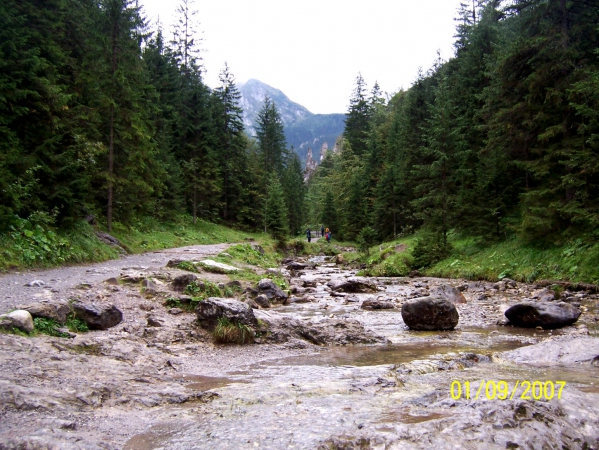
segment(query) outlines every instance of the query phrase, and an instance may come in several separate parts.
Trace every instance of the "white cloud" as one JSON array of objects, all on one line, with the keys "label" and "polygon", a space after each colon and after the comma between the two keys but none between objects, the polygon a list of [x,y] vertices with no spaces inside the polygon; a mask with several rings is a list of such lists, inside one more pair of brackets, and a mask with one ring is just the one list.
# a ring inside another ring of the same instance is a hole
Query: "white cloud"
[{"label": "white cloud", "polygon": [[[358,72],[362,73],[370,88],[377,79],[383,91],[393,92],[402,87],[408,88],[416,77],[418,68],[428,69],[436,57],[436,51],[440,49],[445,60],[452,56],[457,8],[462,0],[372,0],[368,2],[352,0],[228,0],[200,0],[194,5],[203,43],[207,83],[213,87],[218,83],[218,73],[226,61],[239,82],[254,78],[280,89],[292,99],[315,113],[345,112]],[[149,19],[155,20],[159,15],[166,33],[170,33],[177,4],[160,0],[140,0]]]}]

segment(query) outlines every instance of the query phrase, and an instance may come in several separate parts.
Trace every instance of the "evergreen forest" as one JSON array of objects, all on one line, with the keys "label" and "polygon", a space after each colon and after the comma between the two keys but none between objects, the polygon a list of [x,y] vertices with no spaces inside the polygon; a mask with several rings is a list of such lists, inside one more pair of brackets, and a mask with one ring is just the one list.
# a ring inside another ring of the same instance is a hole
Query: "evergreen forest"
[{"label": "evergreen forest", "polygon": [[361,75],[357,77],[346,119],[341,152],[328,153],[312,180],[307,195],[308,214],[313,222],[325,221],[345,240],[389,241],[417,230],[427,238],[429,248],[436,248],[441,256],[450,250],[449,234],[470,236],[483,243],[496,242],[516,236],[524,242],[550,243],[582,238],[594,243],[599,237],[599,3],[588,0],[476,0],[461,7],[456,22],[455,56],[446,62],[438,58],[429,70],[419,72],[410,88],[385,99],[376,82],[370,90]]},{"label": "evergreen forest", "polygon": [[292,148],[288,150],[280,114],[273,100],[265,98],[252,137],[245,132],[234,75],[226,64],[221,70],[219,86],[211,90],[205,83],[196,19],[191,0],[182,0],[177,9],[178,22],[173,32],[150,27],[136,0],[3,0],[0,4],[0,233],[24,232],[35,227],[66,229],[85,219],[94,220],[109,232],[115,223],[129,225],[144,216],[167,222],[174,217],[220,223],[246,230],[267,230],[278,240],[302,234],[307,226],[330,226],[335,238],[373,244],[419,231],[441,258],[450,251],[452,235],[471,236],[479,242],[498,242],[514,236],[529,242],[556,242],[581,238],[593,244],[599,239],[599,5],[595,0],[471,0],[457,12],[455,55],[446,62],[439,57],[428,70],[419,70],[410,88],[385,96],[376,82],[371,89],[358,74],[337,151],[329,151],[311,179],[304,184],[302,164]]}]

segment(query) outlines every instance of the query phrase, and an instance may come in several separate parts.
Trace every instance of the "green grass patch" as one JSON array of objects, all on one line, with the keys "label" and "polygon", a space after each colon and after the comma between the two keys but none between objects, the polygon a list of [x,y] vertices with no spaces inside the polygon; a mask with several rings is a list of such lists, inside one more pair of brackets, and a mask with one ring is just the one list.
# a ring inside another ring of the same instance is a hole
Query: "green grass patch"
[{"label": "green grass patch", "polygon": [[61,327],[57,321],[53,319],[43,318],[38,317],[34,319],[35,331],[39,333],[44,334],[51,336],[58,337],[70,337],[67,333],[62,332],[57,329]]},{"label": "green grass patch", "polygon": [[67,317],[66,324],[67,328],[72,332],[78,333],[87,332],[89,331],[89,327],[86,322],[82,320],[77,318],[72,314]]},{"label": "green grass patch", "polygon": [[246,269],[235,273],[236,274],[229,274],[229,278],[232,280],[242,280],[257,283],[261,280],[265,278],[271,279],[272,281],[284,290],[288,290],[289,286],[285,278],[279,275],[269,274],[264,274],[260,275],[251,270]]},{"label": "green grass patch", "polygon": [[196,265],[189,261],[183,261],[176,265],[179,269],[191,272],[198,273],[198,270]]},{"label": "green grass patch", "polygon": [[213,336],[216,343],[236,343],[240,345],[252,343],[254,338],[255,333],[249,326],[235,322],[231,322],[228,318],[220,317],[213,332]]},{"label": "green grass patch", "polygon": [[[256,244],[253,246],[250,244],[238,244],[228,248],[226,253],[232,256],[223,260],[226,263],[232,260],[264,268],[274,267],[278,265],[282,258],[280,254],[272,250],[272,245],[264,245]],[[257,245],[260,245],[260,247],[263,251],[261,252]]]},{"label": "green grass patch", "polygon": [[514,237],[505,241],[487,246],[482,245],[472,238],[452,238],[453,251],[450,256],[427,269],[425,273],[432,276],[455,277],[477,280],[494,280],[509,278],[525,282],[531,282],[541,279],[546,279],[599,284],[599,243],[589,243],[581,239],[558,245],[545,244],[541,245],[529,244]]}]

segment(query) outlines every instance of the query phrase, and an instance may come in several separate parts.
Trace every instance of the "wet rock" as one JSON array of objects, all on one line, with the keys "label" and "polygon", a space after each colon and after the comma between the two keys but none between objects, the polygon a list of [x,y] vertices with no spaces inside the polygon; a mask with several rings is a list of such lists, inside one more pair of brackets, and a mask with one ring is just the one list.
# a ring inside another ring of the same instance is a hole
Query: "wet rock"
[{"label": "wet rock", "polygon": [[211,297],[199,303],[195,311],[201,326],[208,329],[213,329],[216,325],[219,318],[223,317],[229,319],[230,321],[250,326],[257,326],[257,321],[252,309],[248,304],[235,300]]},{"label": "wet rock", "polygon": [[0,327],[7,329],[16,328],[20,330],[25,332],[30,333],[34,331],[34,324],[32,316],[28,311],[24,310],[16,310],[7,314],[0,316]]},{"label": "wet rock", "polygon": [[514,305],[505,311],[505,316],[513,325],[521,327],[532,328],[540,326],[546,329],[560,328],[575,323],[578,319],[581,313],[579,309],[569,304],[561,302],[557,303],[524,302]]},{"label": "wet rock", "polygon": [[547,289],[544,289],[533,292],[532,297],[533,299],[537,299],[542,302],[555,300],[555,293],[553,290]]},{"label": "wet rock", "polygon": [[334,291],[340,291],[345,292],[356,293],[377,292],[377,286],[365,279],[355,278],[351,278],[349,279],[339,279],[330,281],[327,285]]},{"label": "wet rock", "polygon": [[378,300],[366,300],[361,304],[360,308],[363,309],[376,310],[387,309],[391,309],[395,308],[395,304],[393,302],[389,301],[380,300],[376,299]]},{"label": "wet rock", "polygon": [[109,285],[115,286],[119,285],[118,279],[116,277],[112,277],[107,279],[102,283]]},{"label": "wet rock", "polygon": [[307,303],[311,302],[310,298],[308,297],[290,297],[288,302],[291,304],[296,303]]},{"label": "wet rock", "polygon": [[183,292],[187,287],[190,284],[194,281],[196,281],[199,279],[195,275],[191,274],[186,274],[175,277],[171,284],[172,289],[179,292]]},{"label": "wet rock", "polygon": [[278,302],[283,303],[287,300],[288,296],[281,288],[274,283],[271,279],[266,278],[261,280],[256,287],[259,294],[265,295],[270,301],[275,303]]},{"label": "wet rock", "polygon": [[347,261],[345,259],[341,254],[339,254],[335,256],[334,260],[335,264],[341,265],[342,264],[346,264]]},{"label": "wet rock", "polygon": [[262,294],[259,294],[254,300],[256,304],[263,308],[270,308],[270,306],[271,306],[267,296]]},{"label": "wet rock", "polygon": [[505,352],[498,355],[500,359],[521,363],[540,364],[554,365],[559,364],[592,363],[599,356],[599,338],[584,336],[565,336],[558,338],[553,338],[540,343]]},{"label": "wet rock", "polygon": [[402,306],[402,317],[405,323],[410,329],[417,330],[450,330],[457,326],[459,319],[459,315],[454,304],[445,298],[430,296],[407,301]]},{"label": "wet rock", "polygon": [[259,307],[259,305],[251,298],[247,298],[245,301],[245,303],[249,305],[250,307],[254,309],[258,309]]},{"label": "wet rock", "polygon": [[297,262],[298,261],[293,261],[286,266],[287,270],[293,270],[298,271],[296,270],[301,270],[312,267],[310,264]]},{"label": "wet rock", "polygon": [[172,308],[167,312],[172,315],[178,315],[184,312],[182,309],[178,308]]},{"label": "wet rock", "polygon": [[430,291],[432,295],[444,298],[448,300],[454,304],[463,304],[467,303],[466,298],[459,289],[447,284],[443,284],[438,286]]},{"label": "wet rock", "polygon": [[179,264],[185,260],[179,259],[172,259],[167,262],[166,267],[170,267],[174,268],[178,267]]},{"label": "wet rock", "polygon": [[55,320],[60,324],[64,324],[70,311],[70,307],[66,302],[58,301],[45,301],[36,303],[20,307],[18,308],[29,312],[33,318],[40,317]]},{"label": "wet rock", "polygon": [[33,287],[41,287],[45,286],[45,282],[42,280],[34,280],[24,286]]},{"label": "wet rock", "polygon": [[121,311],[113,305],[108,305],[86,304],[79,302],[75,302],[72,306],[74,314],[77,318],[86,322],[90,329],[104,330],[118,325],[122,320],[123,316]]}]

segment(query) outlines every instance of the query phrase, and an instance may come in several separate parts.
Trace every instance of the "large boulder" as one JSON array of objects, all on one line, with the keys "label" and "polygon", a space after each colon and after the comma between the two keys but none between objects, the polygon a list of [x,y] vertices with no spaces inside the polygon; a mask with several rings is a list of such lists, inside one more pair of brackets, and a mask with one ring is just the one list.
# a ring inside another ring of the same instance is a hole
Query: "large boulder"
[{"label": "large boulder", "polygon": [[376,292],[378,287],[366,279],[358,278],[351,278],[349,279],[338,279],[330,281],[327,285],[334,291],[339,291],[355,293],[366,292]]},{"label": "large boulder", "polygon": [[414,299],[406,302],[402,305],[402,316],[405,323],[410,329],[431,331],[436,330],[451,330],[459,323],[459,314],[454,304],[445,298],[432,296]]},{"label": "large boulder", "polygon": [[232,322],[249,326],[257,326],[257,320],[251,307],[247,304],[236,300],[219,298],[215,297],[211,297],[199,303],[195,311],[199,322],[202,327],[212,330],[216,325],[219,318],[225,318]]},{"label": "large boulder", "polygon": [[4,315],[0,316],[0,327],[7,329],[16,328],[20,330],[25,332],[30,333],[34,331],[34,324],[33,319],[31,315],[28,311],[22,310],[16,310]]},{"label": "large boulder", "polygon": [[532,328],[539,326],[545,329],[551,329],[563,327],[575,323],[578,319],[581,313],[580,309],[570,304],[562,302],[550,303],[522,302],[511,307],[505,311],[505,315],[511,324],[521,327]]},{"label": "large boulder", "polygon": [[224,274],[236,272],[240,270],[239,268],[226,264],[214,261],[215,260],[206,259],[199,262],[200,265],[205,269],[212,272],[220,273],[224,273]]},{"label": "large boulder", "polygon": [[444,284],[431,289],[431,295],[444,298],[448,300],[454,304],[463,304],[467,303],[466,298],[459,289],[450,285]]},{"label": "large boulder", "polygon": [[281,302],[279,303],[284,303],[288,300],[288,295],[277,285],[270,279],[266,278],[259,281],[257,286],[257,290],[259,294],[266,296],[272,303]]},{"label": "large boulder", "polygon": [[75,302],[72,306],[75,317],[83,321],[88,325],[90,329],[103,330],[116,326],[122,321],[123,316],[121,311],[113,305],[108,305],[86,304],[79,302]]},{"label": "large boulder", "polygon": [[21,309],[29,312],[33,318],[43,318],[52,319],[61,324],[65,324],[68,315],[70,311],[70,307],[66,302],[58,301],[44,301],[19,307]]}]

